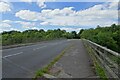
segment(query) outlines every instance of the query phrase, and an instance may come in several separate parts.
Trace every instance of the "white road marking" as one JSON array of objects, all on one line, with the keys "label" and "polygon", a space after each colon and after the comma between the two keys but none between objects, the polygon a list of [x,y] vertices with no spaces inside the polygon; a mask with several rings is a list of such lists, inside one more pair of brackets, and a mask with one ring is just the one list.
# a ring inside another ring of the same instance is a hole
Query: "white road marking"
[{"label": "white road marking", "polygon": [[44,46],[40,47],[33,49],[34,51],[38,49],[40,49],[45,47],[47,46]]},{"label": "white road marking", "polygon": [[2,57],[5,58],[17,55],[22,54],[24,52],[20,52],[18,53],[9,55]]}]

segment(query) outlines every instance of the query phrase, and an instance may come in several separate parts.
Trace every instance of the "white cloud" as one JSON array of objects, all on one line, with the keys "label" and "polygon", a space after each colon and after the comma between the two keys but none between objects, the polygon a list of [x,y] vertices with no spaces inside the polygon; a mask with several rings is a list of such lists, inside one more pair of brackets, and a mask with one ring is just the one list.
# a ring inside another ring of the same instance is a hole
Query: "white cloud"
[{"label": "white cloud", "polygon": [[2,33],[4,31],[13,31],[11,30],[19,31],[19,30],[15,28],[11,28],[3,29],[0,28],[0,33]]},{"label": "white cloud", "polygon": [[[61,10],[52,10],[46,13],[47,14],[43,13],[46,14],[44,15],[48,14],[47,17],[49,16],[49,19],[46,19],[45,21],[51,24],[56,25],[74,25],[78,26],[76,25],[80,26],[78,25],[83,26],[93,26],[100,25],[104,26],[114,24],[112,23],[117,23],[118,14],[118,10],[117,9],[118,3],[114,2],[115,3],[109,3],[97,5],[94,6],[85,10],[80,11],[76,11],[72,10],[74,8],[65,9],[65,8]],[[55,14],[52,17],[51,14],[53,14],[54,11]],[[62,15],[65,13],[67,15]],[[57,11],[57,15],[56,13]],[[44,11],[45,13],[45,10]],[[67,12],[69,13],[66,13]]]},{"label": "white cloud", "polygon": [[72,28],[68,27],[70,28],[64,27],[59,29],[64,30],[65,30],[69,32],[76,31],[78,34],[81,29],[82,28]]},{"label": "white cloud", "polygon": [[37,5],[41,8],[45,8],[46,6],[45,2],[47,1],[45,0],[19,0],[22,2],[26,2],[31,3],[32,2],[36,2]]},{"label": "white cloud", "polygon": [[8,20],[4,20],[1,22],[6,23],[12,23],[14,21]]},{"label": "white cloud", "polygon": [[[74,26],[71,28],[65,27],[61,28],[63,31],[63,29],[70,32],[73,31],[77,31],[78,33],[81,28],[77,28],[73,27],[75,26],[80,26],[85,28],[86,25],[86,28],[95,27],[98,25],[103,26],[108,26],[114,23],[118,24],[117,18],[118,20],[118,12],[117,7],[118,9],[118,3],[114,2],[111,3],[107,3],[96,5],[87,9],[83,10],[77,11],[74,10],[74,7],[66,7],[62,9],[44,9],[40,12],[36,12],[28,10],[21,10],[16,13],[15,16],[20,18],[24,20],[33,21],[38,21],[36,22],[32,22],[18,21],[4,20],[1,22],[5,24],[0,25],[0,27],[4,25],[4,28],[2,29],[6,30],[4,29],[9,30],[7,29],[11,30],[11,25],[9,24],[16,23],[21,24],[22,28],[26,29],[39,29],[40,27],[38,28],[38,25],[49,25],[66,26]],[[41,23],[37,24],[40,20]]]},{"label": "white cloud", "polygon": [[36,21],[43,21],[39,24],[44,25],[52,25],[69,26],[91,26],[89,27],[94,26],[92,27],[99,25],[103,26],[110,25],[114,23],[117,23],[118,13],[118,9],[117,11],[118,5],[118,3],[116,2],[111,2],[107,3],[96,5],[87,9],[83,10],[77,11],[74,10],[74,7],[66,7],[62,9],[44,9],[40,12],[36,12],[28,10],[22,10],[16,13],[16,16],[20,18],[25,20]]},{"label": "white cloud", "polygon": [[[36,24],[35,22],[31,22],[19,21],[6,20],[2,20],[1,22],[0,20],[0,33],[4,31],[9,31],[13,30],[22,31],[18,29],[15,25],[16,23],[18,25],[25,30],[28,29],[40,29],[36,27],[35,28]],[[14,27],[13,28],[13,26],[14,26]],[[15,27],[16,27],[16,28],[15,29]]]},{"label": "white cloud", "polygon": [[76,12],[72,10],[74,7],[66,7],[64,8],[60,10],[61,9],[56,9],[52,10],[50,9],[42,10],[41,12],[41,16],[43,16],[47,18],[53,17],[56,16],[71,16]]},{"label": "white cloud", "polygon": [[4,2],[0,2],[0,12],[4,12],[11,11],[10,5],[8,3]]},{"label": "white cloud", "polygon": [[12,27],[12,24],[15,23],[16,23],[16,21],[8,20],[4,20],[0,21],[0,33],[4,31],[12,31],[10,30],[20,31],[16,28]]},{"label": "white cloud", "polygon": [[35,23],[33,22],[28,22],[18,21],[20,22],[17,22],[21,24],[23,28],[29,28],[27,29],[35,27]]},{"label": "white cloud", "polygon": [[31,0],[19,0],[23,2],[27,2],[31,3],[33,1]]},{"label": "white cloud", "polygon": [[0,28],[7,28],[11,27],[11,25],[7,23],[0,23]]},{"label": "white cloud", "polygon": [[39,15],[39,13],[28,10],[21,10],[15,14],[15,16],[20,18],[26,20],[36,21]]},{"label": "white cloud", "polygon": [[38,27],[34,27],[30,29],[35,29],[39,30],[39,28]]},{"label": "white cloud", "polygon": [[4,20],[0,22],[0,27],[11,27],[12,24],[18,24],[19,25],[20,23],[21,27],[26,28],[31,28],[35,27],[36,23],[35,22],[31,22],[19,21],[6,20]]},{"label": "white cloud", "polygon": [[11,29],[11,25],[7,23],[0,22],[0,32],[7,31],[9,31]]},{"label": "white cloud", "polygon": [[49,25],[49,23],[47,22],[41,22],[40,25]]},{"label": "white cloud", "polygon": [[45,8],[46,6],[45,1],[47,0],[37,0],[37,3],[40,8]]}]

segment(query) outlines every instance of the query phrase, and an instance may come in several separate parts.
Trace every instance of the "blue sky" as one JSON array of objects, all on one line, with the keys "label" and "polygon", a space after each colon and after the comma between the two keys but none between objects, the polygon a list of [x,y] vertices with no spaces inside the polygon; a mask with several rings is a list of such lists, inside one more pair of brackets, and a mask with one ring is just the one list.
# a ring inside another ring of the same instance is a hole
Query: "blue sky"
[{"label": "blue sky", "polygon": [[63,29],[70,32],[71,31],[77,31],[77,32],[81,29],[94,28],[98,25],[103,26],[108,26],[114,23],[118,24],[117,23],[117,17],[118,19],[117,13],[117,9],[118,3],[116,2],[8,2],[0,2],[0,3],[2,6],[2,8],[0,8],[0,12],[2,15],[2,19],[0,24],[1,32],[3,31],[16,30],[23,31],[29,29],[42,29],[46,30],[51,29],[59,29],[57,28]]},{"label": "blue sky", "polygon": [[[20,19],[14,16],[14,13],[21,10],[27,10],[39,12],[42,10],[44,10],[38,6],[35,2],[30,3],[22,2],[13,2],[11,3],[13,7],[12,8],[12,12],[10,12],[2,13],[2,17],[3,15],[2,20],[10,19],[13,20],[20,20]],[[54,9],[58,8],[59,9],[63,9],[65,7],[74,7],[74,10],[77,11],[84,9],[86,9],[93,6],[97,4],[101,4],[98,2],[78,2],[80,3],[76,2],[48,2],[46,3],[47,7],[43,9]]]}]

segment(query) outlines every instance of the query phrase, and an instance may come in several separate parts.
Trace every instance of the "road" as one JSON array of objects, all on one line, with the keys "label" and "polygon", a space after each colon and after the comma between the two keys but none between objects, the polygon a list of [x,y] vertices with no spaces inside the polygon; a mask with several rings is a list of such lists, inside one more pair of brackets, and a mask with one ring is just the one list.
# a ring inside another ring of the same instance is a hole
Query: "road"
[{"label": "road", "polygon": [[[77,79],[81,78],[85,78],[83,79],[90,78],[97,78],[96,74],[94,73],[93,64],[93,63],[89,55],[88,54],[88,53],[85,47],[84,46],[84,45],[81,40],[74,40],[73,44],[69,49],[65,51],[65,53],[61,58],[53,67],[52,69],[51,67],[51,74],[54,73],[54,75],[58,78],[79,78]],[[57,71],[55,74],[55,70],[58,71],[60,72],[58,73]]]},{"label": "road", "polygon": [[46,65],[59,54],[67,47],[71,45],[75,40],[58,40],[54,41],[44,42],[43,43],[32,45],[27,46],[19,47],[8,49],[4,49],[2,53],[2,77],[5,78],[31,78],[35,76],[35,72],[40,69]]}]

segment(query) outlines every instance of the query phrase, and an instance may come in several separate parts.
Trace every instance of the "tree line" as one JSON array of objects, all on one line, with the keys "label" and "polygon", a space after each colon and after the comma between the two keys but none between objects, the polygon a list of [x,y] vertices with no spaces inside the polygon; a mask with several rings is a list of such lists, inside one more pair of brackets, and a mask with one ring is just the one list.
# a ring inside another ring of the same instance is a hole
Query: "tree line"
[{"label": "tree line", "polygon": [[83,38],[90,40],[103,46],[108,48],[117,52],[120,52],[120,25],[116,25],[114,24],[112,25],[107,27],[103,27],[97,26],[98,27],[94,29],[90,28],[92,29],[82,29],[79,33],[80,37]]},{"label": "tree line", "polygon": [[69,32],[67,32],[64,30],[57,29],[53,30],[44,31],[43,29],[37,30],[33,29],[35,30],[26,30],[22,32],[18,31],[9,31],[7,32],[5,31],[1,33],[2,37],[2,44],[3,46],[10,45],[18,44],[25,43],[30,43],[43,41],[47,40],[60,39],[68,39],[79,38],[79,37],[75,31]]},{"label": "tree line", "polygon": [[76,31],[68,32],[67,32],[64,30],[57,29],[53,30],[44,31],[43,29],[37,30],[33,29],[35,30],[26,30],[22,32],[18,31],[9,31],[7,32],[5,31],[1,33],[2,37],[2,44],[3,46],[10,45],[25,43],[31,43],[43,41],[47,40],[62,39],[75,39],[84,38],[92,41],[103,46],[108,48],[117,52],[120,52],[120,25],[117,25],[113,24],[113,25],[105,27],[101,26],[97,26],[97,28],[93,29],[94,28],[86,29],[81,29],[79,33],[77,35]]}]

